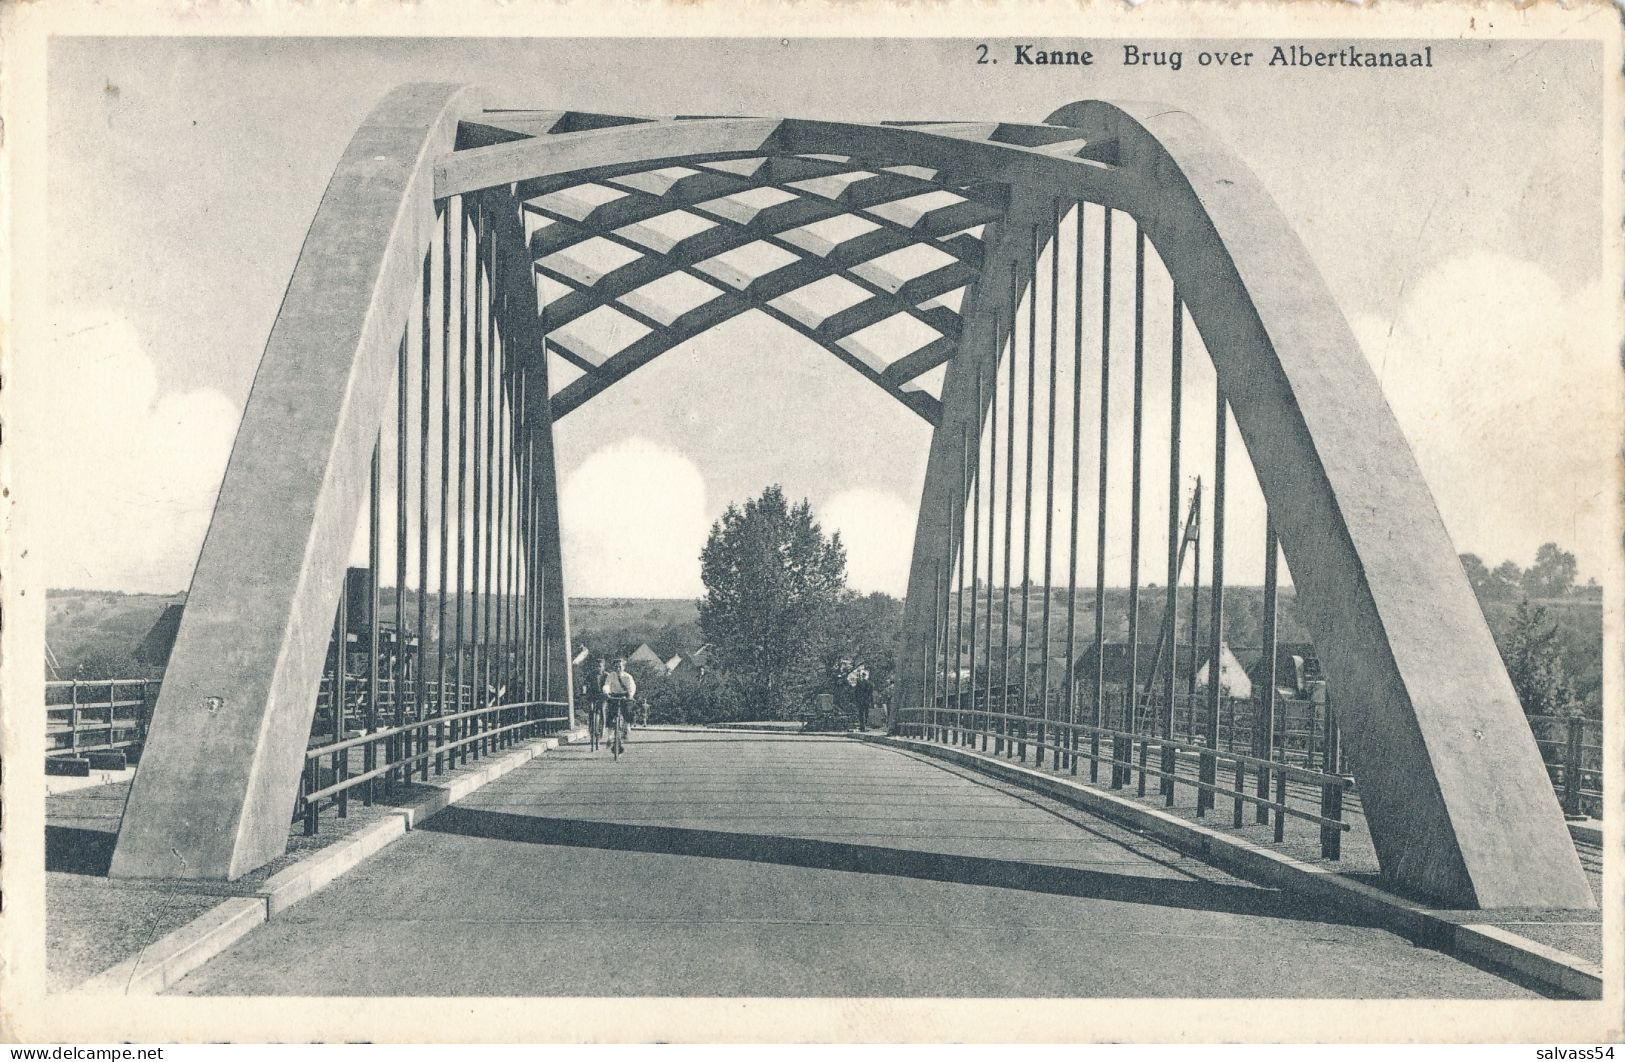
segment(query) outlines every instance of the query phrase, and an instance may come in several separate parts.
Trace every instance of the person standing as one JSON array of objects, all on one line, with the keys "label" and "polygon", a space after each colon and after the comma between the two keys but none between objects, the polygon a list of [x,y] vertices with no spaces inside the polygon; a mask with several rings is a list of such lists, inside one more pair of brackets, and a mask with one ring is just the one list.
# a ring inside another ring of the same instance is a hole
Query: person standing
[{"label": "person standing", "polygon": [[860,668],[857,673],[857,680],[854,687],[854,696],[860,729],[869,730],[875,690],[870,678],[867,668]]}]

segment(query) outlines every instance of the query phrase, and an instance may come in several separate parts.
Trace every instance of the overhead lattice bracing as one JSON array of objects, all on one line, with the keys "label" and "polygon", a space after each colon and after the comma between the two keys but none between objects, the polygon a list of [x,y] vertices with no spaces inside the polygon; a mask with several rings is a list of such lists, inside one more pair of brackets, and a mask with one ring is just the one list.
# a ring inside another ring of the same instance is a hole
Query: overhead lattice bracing
[{"label": "overhead lattice bracing", "polygon": [[554,398],[554,416],[562,416],[658,355],[743,312],[757,309],[819,344],[933,422],[939,409],[929,374],[954,354],[960,334],[959,306],[965,286],[978,275],[985,225],[1003,216],[1006,196],[1000,188],[945,187],[930,169],[906,166],[868,168],[843,155],[759,156],[635,170],[563,187],[531,197],[524,206],[538,275],[561,286],[561,294],[540,301],[549,347],[583,371]]},{"label": "overhead lattice bracing", "polygon": [[[1058,217],[1081,205],[1132,220],[1174,284],[1177,321],[1188,311],[1216,375],[1220,415],[1234,417],[1293,578],[1299,607],[1334,686],[1384,876],[1423,895],[1468,906],[1586,906],[1592,901],[1522,713],[1428,491],[1370,370],[1302,245],[1248,170],[1186,114],[1164,108],[1078,103],[1039,123],[937,122],[890,125],[763,117],[657,117],[480,108],[457,86],[417,85],[392,92],[356,134],[317,212],[260,366],[196,574],[112,867],[115,873],[236,877],[282,852],[352,534],[368,494],[368,466],[396,399],[403,338],[433,333],[449,358],[448,218],[468,218],[490,264],[486,299],[500,332],[512,421],[493,447],[517,486],[515,504],[498,521],[524,554],[504,571],[523,575],[525,678],[546,689],[569,677],[566,577],[553,472],[552,423],[665,352],[743,314],[764,314],[826,349],[934,425],[904,615],[899,701],[922,705],[939,644],[946,581],[983,547],[957,530],[989,513],[987,586],[994,585],[992,503],[969,455],[996,429],[1009,449],[1014,421],[992,419],[1002,353],[1045,326],[1029,290],[1045,289],[1053,344],[1056,278],[1035,275],[1046,248],[1058,247]],[[969,649],[991,661],[991,595]],[[1039,472],[1009,467],[998,482],[1032,492]]]}]

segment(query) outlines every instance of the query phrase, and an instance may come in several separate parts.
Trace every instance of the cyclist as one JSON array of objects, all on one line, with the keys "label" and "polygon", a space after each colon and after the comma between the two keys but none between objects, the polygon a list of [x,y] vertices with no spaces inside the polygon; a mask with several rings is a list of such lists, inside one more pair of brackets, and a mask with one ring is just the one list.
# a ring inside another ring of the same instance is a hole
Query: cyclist
[{"label": "cyclist", "polygon": [[636,681],[626,669],[626,661],[624,657],[615,660],[615,670],[606,675],[602,684],[602,691],[609,704],[608,712],[611,729],[611,751],[617,757],[624,749],[632,708],[632,702],[636,695]]},{"label": "cyclist", "polygon": [[602,689],[607,673],[606,662],[601,656],[597,661],[597,672],[595,677],[583,680],[578,691],[578,700],[586,705],[588,714],[588,725],[591,751],[596,751],[603,737],[605,718],[605,704]]}]

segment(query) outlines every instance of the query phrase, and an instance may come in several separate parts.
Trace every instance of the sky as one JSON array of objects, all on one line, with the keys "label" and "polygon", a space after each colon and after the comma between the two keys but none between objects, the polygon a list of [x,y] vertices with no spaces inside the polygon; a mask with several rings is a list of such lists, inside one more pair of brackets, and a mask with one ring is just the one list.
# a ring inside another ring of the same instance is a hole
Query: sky
[{"label": "sky", "polygon": [[[1593,44],[1436,42],[1433,71],[1144,70],[1114,65],[1046,70],[974,65],[969,41],[664,40],[56,39],[48,56],[49,350],[19,359],[18,386],[36,396],[21,425],[53,487],[39,535],[49,585],[168,592],[186,587],[257,362],[315,205],[351,133],[388,88],[404,80],[478,81],[493,105],[643,113],[773,114],[860,120],[1037,120],[1077,98],[1151,99],[1190,110],[1246,162],[1282,207],[1354,328],[1427,478],[1458,550],[1525,564],[1550,539],[1577,553],[1582,575],[1601,574],[1611,555],[1618,360],[1602,280],[1600,54]],[[930,435],[926,423],[822,350],[751,314],[670,352],[559,422],[557,432],[567,569],[574,594],[675,597],[699,593],[697,552],[721,510],[777,481],[844,536],[854,586],[902,593]],[[594,514],[628,491],[640,504],[611,526]],[[1256,578],[1257,564],[1237,560],[1236,581]]]}]

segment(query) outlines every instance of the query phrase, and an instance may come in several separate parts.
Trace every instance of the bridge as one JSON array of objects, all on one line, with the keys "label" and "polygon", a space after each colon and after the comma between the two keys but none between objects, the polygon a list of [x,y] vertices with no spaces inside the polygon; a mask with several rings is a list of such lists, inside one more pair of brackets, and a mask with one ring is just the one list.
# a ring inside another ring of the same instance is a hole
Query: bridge
[{"label": "bridge", "polygon": [[[933,427],[906,598],[891,739],[996,761],[1166,808],[1279,845],[1304,826],[1333,861],[1356,825],[1382,886],[1441,908],[1583,910],[1596,905],[1540,754],[1422,475],[1348,326],[1288,223],[1239,158],[1181,110],[1091,101],[1061,107],[1041,122],[865,124],[784,118],[626,115],[502,109],[458,86],[419,83],[392,91],[355,134],[312,221],[248,400],[111,855],[110,878],[239,880],[285,855],[292,820],[314,835],[335,815],[577,724],[553,425],[664,353],[742,314],[763,314],[822,347]],[[720,853],[681,888],[780,887],[779,907],[899,915],[919,892],[977,922],[987,883],[1017,888],[1028,933],[1076,916],[1200,925],[1264,918],[1281,935],[1336,922],[1017,788],[849,740],[655,735],[619,775],[565,747],[444,813],[386,858],[520,867],[568,848],[571,867],[550,866],[585,919],[615,899],[633,927],[650,890],[607,893],[617,860]],[[1319,762],[1292,759],[1276,667],[1283,565],[1335,702]],[[1262,695],[1242,720],[1218,682],[1235,551],[1263,558]],[[1010,985],[1036,992],[1111,976],[1154,995],[1142,971],[1068,964]],[[1241,497],[1256,497],[1267,515],[1256,541],[1231,540]],[[752,823],[791,796],[781,828],[718,830],[726,806]],[[1107,557],[1126,543],[1128,592],[1113,604]],[[252,966],[270,968],[293,931],[264,935]],[[197,985],[202,992],[248,984],[229,962]],[[840,932],[809,927],[806,954],[831,954]],[[695,976],[725,992],[728,974],[693,957]],[[320,902],[339,912],[362,895],[348,883]],[[1186,514],[1183,484],[1194,470],[1208,486]],[[860,778],[850,815],[833,775]],[[366,564],[349,564],[356,526],[366,528]],[[641,803],[661,770],[674,780],[658,802]],[[1117,678],[1105,664],[1113,640],[1128,654]],[[1218,947],[1196,976],[1223,977]],[[1178,616],[1187,571],[1192,615]],[[1161,589],[1145,578],[1167,556]]]},{"label": "bridge", "polygon": [[[1227,871],[1131,824],[912,746],[849,737],[671,727],[635,730],[621,760],[577,742],[528,760],[436,814],[312,895],[288,907],[278,877],[242,879],[280,909],[261,925],[155,985],[171,995],[753,997],[1532,998],[1539,992],[1433,948],[1419,946],[1380,914]],[[80,880],[80,896],[151,909],[150,883]],[[1343,862],[1375,869],[1358,815]],[[138,981],[124,965],[96,983],[121,990]],[[161,946],[135,969],[151,973],[171,953]],[[1312,829],[1290,850],[1314,859]],[[117,939],[119,926],[103,921],[94,936]]]}]

